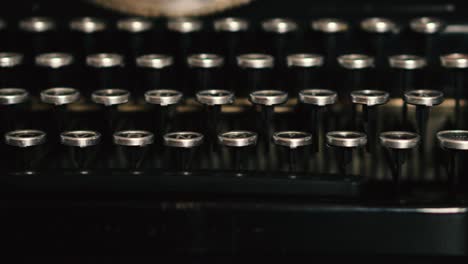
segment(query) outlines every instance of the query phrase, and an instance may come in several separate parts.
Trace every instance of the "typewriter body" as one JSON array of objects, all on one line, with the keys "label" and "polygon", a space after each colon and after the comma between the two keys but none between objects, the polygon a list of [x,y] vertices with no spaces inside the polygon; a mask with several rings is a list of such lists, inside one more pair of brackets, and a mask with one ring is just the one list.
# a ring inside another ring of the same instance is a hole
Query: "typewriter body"
[{"label": "typewriter body", "polygon": [[468,31],[467,10],[462,1],[398,1],[381,3],[376,1],[289,2],[258,0],[250,5],[208,17],[175,19],[153,19],[135,18],[100,9],[86,2],[52,1],[25,1],[3,4],[0,50],[0,95],[2,131],[0,179],[1,239],[11,249],[39,253],[66,254],[247,255],[383,254],[388,255],[464,255],[468,254],[467,139]]}]

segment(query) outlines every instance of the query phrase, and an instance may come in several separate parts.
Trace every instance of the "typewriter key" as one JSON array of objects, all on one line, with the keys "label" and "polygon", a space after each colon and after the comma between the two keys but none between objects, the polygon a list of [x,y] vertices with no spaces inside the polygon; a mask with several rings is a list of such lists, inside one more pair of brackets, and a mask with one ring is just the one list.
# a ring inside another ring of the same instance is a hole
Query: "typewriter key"
[{"label": "typewriter key", "polygon": [[158,132],[157,134],[164,134],[168,132],[172,126],[172,120],[175,114],[175,105],[181,102],[183,98],[183,94],[176,90],[160,89],[162,90],[150,90],[145,93],[145,101],[149,104],[155,105],[155,114],[156,118],[155,127]]},{"label": "typewriter key", "polygon": [[[345,33],[349,31],[349,24],[345,21],[335,18],[323,18],[311,22],[311,27],[314,31],[319,33],[319,40],[323,41],[320,48],[320,53],[324,54],[326,60],[325,65],[326,68],[331,68],[335,66],[336,62],[335,58],[342,53],[342,43],[346,43],[346,37]],[[318,41],[315,38],[314,42]]]},{"label": "typewriter key", "polygon": [[6,131],[11,131],[19,128],[20,124],[18,113],[18,107],[28,101],[29,97],[29,93],[25,89],[17,88],[0,88],[0,103],[1,111],[0,109],[2,124],[3,124],[0,130],[2,134]]},{"label": "typewriter key", "polygon": [[442,92],[435,90],[413,90],[405,93],[404,97],[404,101],[408,104],[415,105],[416,107],[417,130],[421,136],[423,144],[425,142],[426,138],[427,123],[429,118],[430,108],[437,105],[441,104],[444,100],[444,95]]},{"label": "typewriter key", "polygon": [[128,102],[130,98],[130,94],[127,90],[121,89],[104,89],[102,90],[98,90],[93,92],[91,98],[94,103],[102,105],[104,108],[104,117],[103,119],[107,121],[107,126],[106,131],[111,135],[114,131],[118,129],[117,119],[118,109],[117,110],[118,105],[124,104]]},{"label": "typewriter key", "polygon": [[423,85],[422,80],[423,78],[422,73],[422,69],[427,65],[426,59],[418,56],[406,54],[400,54],[400,55],[389,56],[389,63],[391,68],[395,69],[396,77],[396,82],[394,85],[393,95],[399,97],[406,91],[414,89]]},{"label": "typewriter key", "polygon": [[0,85],[2,88],[13,87],[22,87],[28,84],[23,81],[21,77],[24,73],[23,62],[24,58],[23,54],[10,52],[0,52]]},{"label": "typewriter key", "polygon": [[271,137],[271,134],[274,128],[273,121],[274,123],[274,106],[284,104],[288,99],[288,95],[286,92],[278,90],[259,90],[251,93],[249,98],[251,103],[260,107],[260,120],[258,130],[260,135],[264,137],[265,143],[268,149],[269,144],[268,144]]},{"label": "typewriter key", "polygon": [[72,65],[74,63],[74,59],[72,55],[67,53],[45,53],[37,56],[36,55],[35,62],[38,67],[38,72],[37,76],[40,81],[38,89],[42,90],[50,87],[54,87],[75,85],[72,75],[74,73]]},{"label": "typewriter key", "polygon": [[244,168],[245,160],[248,158],[245,152],[245,148],[251,147],[256,145],[257,141],[257,134],[253,132],[249,131],[229,131],[218,135],[218,140],[220,144],[229,148],[232,150],[234,168],[236,171],[240,171]]},{"label": "typewriter key", "polygon": [[375,64],[377,68],[385,67],[387,57],[393,35],[396,34],[399,29],[396,23],[390,19],[379,17],[373,17],[362,20],[360,24],[361,30],[367,33],[367,39],[369,48],[371,52],[375,58]]},{"label": "typewriter key", "polygon": [[73,88],[63,87],[58,87],[56,88],[52,88],[42,91],[40,95],[42,103],[45,103],[54,105],[53,111],[57,127],[56,126],[56,131],[59,132],[67,129],[69,125],[70,117],[67,117],[66,111],[66,106],[79,100],[80,96],[79,91]]},{"label": "typewriter key", "polygon": [[[24,53],[26,54],[26,58],[34,58],[33,56],[37,54],[48,52],[55,50],[60,47],[55,39],[54,33],[57,27],[56,23],[53,19],[46,17],[32,17],[21,20],[19,23],[19,28],[22,32],[24,38],[22,42],[23,44]],[[28,64],[32,64],[32,61],[28,61]]]},{"label": "typewriter key", "polygon": [[420,141],[420,136],[417,134],[412,132],[398,131],[390,131],[388,132],[384,132],[380,134],[380,141],[382,145],[389,151],[389,162],[396,194],[398,196],[400,192],[400,183],[402,175],[402,166],[406,161],[409,150],[417,147]]},{"label": "typewriter key", "polygon": [[90,88],[95,90],[104,89],[111,87],[122,87],[126,85],[123,79],[126,75],[123,72],[124,60],[122,55],[111,53],[99,53],[97,54],[87,55],[86,62],[89,68],[90,78]]},{"label": "typewriter key", "polygon": [[445,131],[441,131],[437,133],[437,139],[440,147],[448,152],[448,159],[447,170],[449,186],[449,192],[452,197],[456,197],[458,190],[459,180],[459,160],[460,152],[468,151],[468,131],[464,130],[447,130]]},{"label": "typewriter key", "polygon": [[229,68],[233,69],[236,65],[236,55],[242,53],[242,46],[246,39],[246,32],[249,28],[249,23],[246,19],[231,17],[226,18],[222,18],[214,21],[213,25],[215,30],[218,34],[216,36],[221,38],[217,40],[222,43],[218,48],[220,53],[226,57],[226,63]]},{"label": "typewriter key", "polygon": [[146,131],[136,130],[129,130],[125,131],[121,131],[114,133],[113,138],[114,144],[122,147],[126,155],[127,163],[130,169],[136,170],[140,168],[143,161],[149,145],[154,144],[154,134],[150,132]]},{"label": "typewriter key", "polygon": [[79,17],[81,18],[76,18],[70,21],[69,27],[72,32],[72,39],[74,48],[78,63],[83,64],[87,55],[98,53],[108,49],[107,45],[109,44],[107,37],[106,31],[108,27],[106,21],[93,17]]},{"label": "typewriter key", "polygon": [[460,116],[461,112],[460,101],[466,93],[464,93],[465,85],[465,79],[464,75],[467,73],[468,65],[468,54],[454,53],[450,54],[447,54],[440,57],[442,67],[446,68],[449,84],[448,86],[450,94],[452,94],[455,100],[455,122],[456,126],[460,126],[460,122],[462,121]]},{"label": "typewriter key", "polygon": [[136,59],[136,63],[138,68],[140,82],[140,87],[145,91],[156,89],[162,89],[173,86],[173,82],[172,80],[174,77],[173,65],[174,61],[172,56],[161,54],[148,54],[140,56]]},{"label": "typewriter key", "polygon": [[240,74],[238,80],[241,80],[238,87],[245,87],[238,93],[242,96],[248,96],[249,92],[260,90],[269,89],[273,86],[272,79],[272,70],[274,66],[274,60],[273,56],[265,54],[260,54],[253,53],[249,54],[242,54],[237,57],[237,64],[240,69]]},{"label": "typewriter key", "polygon": [[96,151],[95,146],[101,142],[101,134],[95,131],[83,130],[77,130],[73,131],[68,131],[60,133],[60,141],[62,145],[68,147],[70,157],[73,167],[80,170],[80,173],[87,173],[87,168],[90,164],[94,157]]},{"label": "typewriter key", "polygon": [[282,131],[280,132],[275,132],[273,135],[273,142],[277,145],[289,148],[289,172],[292,173],[296,172],[297,154],[296,149],[300,147],[304,147],[312,144],[312,135],[309,133],[297,131]]},{"label": "typewriter key", "polygon": [[292,54],[287,56],[286,61],[287,65],[289,68],[289,76],[290,83],[294,88],[294,92],[298,92],[302,90],[307,89],[311,87],[319,87],[322,85],[320,77],[320,70],[323,65],[323,56],[316,54],[298,53],[300,54]]},{"label": "typewriter key", "polygon": [[38,147],[46,142],[46,135],[43,131],[37,130],[28,129],[26,130],[17,130],[6,133],[4,139],[6,144],[10,146],[14,147],[15,154],[11,163],[16,165],[15,169],[28,174],[34,173],[32,171],[34,164],[40,156],[41,152]]},{"label": "typewriter key", "polygon": [[323,115],[325,110],[326,112],[326,107],[329,105],[335,104],[338,98],[337,94],[335,91],[323,89],[307,89],[299,92],[299,101],[304,104],[311,106],[311,119],[313,143],[312,146],[314,152],[318,152],[321,148],[321,144],[319,139],[322,137],[325,127],[324,128]]},{"label": "typewriter key", "polygon": [[177,149],[177,168],[180,170],[186,171],[191,169],[191,166],[194,155],[194,151],[196,147],[200,146],[204,141],[204,137],[202,134],[195,132],[184,131],[180,132],[175,132],[169,133],[164,135],[163,140],[165,146]]},{"label": "typewriter key", "polygon": [[224,80],[223,75],[222,68],[224,64],[224,58],[220,56],[215,54],[205,53],[197,54],[190,55],[187,59],[187,63],[190,70],[192,82],[190,82],[191,86],[194,91],[207,90],[214,89],[218,87],[222,87],[225,85],[221,82]]},{"label": "typewriter key", "polygon": [[271,18],[273,19],[268,19],[262,22],[261,25],[266,37],[264,46],[269,48],[267,52],[273,55],[277,62],[277,68],[281,70],[286,66],[284,59],[288,53],[290,53],[295,48],[291,46],[291,43],[295,43],[294,38],[295,33],[298,31],[298,26],[296,22],[292,20],[285,18]]},{"label": "typewriter key", "polygon": [[437,39],[435,36],[442,31],[445,27],[445,23],[440,19],[433,17],[421,17],[419,18],[415,18],[410,21],[410,28],[418,35],[420,35],[416,37],[420,38],[421,44],[417,46],[417,48],[424,47],[425,56],[428,61],[428,65],[434,66],[435,60],[435,53],[437,49]]},{"label": "typewriter key", "polygon": [[345,54],[347,55],[342,55],[337,58],[339,64],[344,70],[345,76],[343,84],[348,89],[346,90],[351,91],[366,88],[374,84],[372,80],[373,75],[371,74],[370,69],[374,67],[374,58],[367,55],[361,54]]},{"label": "typewriter key", "polygon": [[170,19],[167,23],[167,28],[171,34],[172,39],[174,44],[173,49],[171,53],[175,55],[175,60],[178,67],[185,65],[185,61],[188,55],[197,52],[197,46],[199,41],[200,33],[203,28],[203,22],[195,18],[176,18]]},{"label": "typewriter key", "polygon": [[338,167],[341,175],[346,176],[347,174],[347,166],[351,163],[352,159],[352,149],[362,147],[367,144],[367,138],[366,134],[360,132],[350,131],[335,131],[331,132],[328,132],[326,136],[326,144],[337,149],[337,154]]}]

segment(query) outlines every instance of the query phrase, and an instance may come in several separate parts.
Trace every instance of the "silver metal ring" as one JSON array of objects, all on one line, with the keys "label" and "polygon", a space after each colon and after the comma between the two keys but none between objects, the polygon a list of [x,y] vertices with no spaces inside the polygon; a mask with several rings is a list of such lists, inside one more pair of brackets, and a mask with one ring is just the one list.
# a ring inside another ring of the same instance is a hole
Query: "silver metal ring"
[{"label": "silver metal ring", "polygon": [[457,53],[453,53],[451,54],[447,54],[440,57],[441,63],[442,66],[446,68],[456,68],[463,69],[468,68],[468,54]]},{"label": "silver metal ring", "polygon": [[287,56],[287,66],[290,67],[319,67],[323,65],[324,61],[324,59],[322,55],[316,54],[305,53],[302,53],[298,54],[292,54]]},{"label": "silver metal ring", "polygon": [[19,104],[24,102],[28,100],[29,98],[29,94],[25,89],[19,88],[1,88],[0,91],[0,105],[6,105]]},{"label": "silver metal ring", "polygon": [[85,33],[93,33],[103,31],[107,29],[107,24],[103,20],[93,17],[79,17],[81,18],[76,18],[71,21],[69,25],[70,29],[74,31],[77,31]]},{"label": "silver metal ring", "polygon": [[282,132],[277,132],[273,134],[273,140],[275,144],[293,149],[294,148],[310,145],[312,144],[312,136],[310,133],[299,131],[280,131]]},{"label": "silver metal ring", "polygon": [[44,32],[53,30],[56,26],[55,21],[50,18],[46,17],[31,17],[20,21],[19,24],[19,28],[24,31],[40,33],[40,32]]},{"label": "silver metal ring", "polygon": [[59,87],[55,88],[52,88],[42,91],[40,95],[41,99],[41,101],[45,103],[57,105],[61,105],[73,103],[79,100],[80,96],[80,94],[78,90],[73,88],[63,87]]},{"label": "silver metal ring", "polygon": [[291,32],[296,31],[298,27],[297,23],[290,19],[284,18],[271,18],[273,19],[268,19],[262,22],[261,25],[263,30],[267,32],[270,32],[274,33],[283,34]]},{"label": "silver metal ring", "polygon": [[196,132],[184,131],[182,132],[175,132],[169,133],[164,135],[163,139],[164,143],[165,146],[174,147],[187,148],[191,148],[199,146],[203,143],[204,137],[202,134]]},{"label": "silver metal ring", "polygon": [[124,63],[123,56],[118,54],[110,53],[99,53],[97,54],[93,54],[89,55],[86,57],[86,61],[87,65],[92,67],[99,68],[105,68],[110,67],[123,66]]},{"label": "silver metal ring", "polygon": [[420,141],[420,137],[417,133],[402,131],[390,131],[386,132],[380,133],[380,136],[379,136],[381,144],[385,147],[391,149],[410,149],[414,148],[418,145]]},{"label": "silver metal ring", "polygon": [[249,54],[244,54],[237,56],[237,63],[239,67],[244,68],[253,68],[258,69],[269,68],[273,68],[274,64],[274,60],[273,56],[265,54],[253,53]]},{"label": "silver metal ring", "polygon": [[24,56],[22,55],[24,54],[9,52],[0,52],[0,67],[13,67],[22,64]]},{"label": "silver metal ring", "polygon": [[328,132],[326,135],[326,141],[328,145],[336,147],[343,147],[348,148],[361,147],[367,144],[367,138],[366,134],[360,132],[350,131],[331,131],[333,132]]},{"label": "silver metal ring", "polygon": [[183,96],[183,94],[176,90],[162,89],[160,90],[152,90],[145,92],[145,100],[147,103],[159,105],[164,106],[170,105],[177,104],[182,100]]},{"label": "silver metal ring", "polygon": [[256,133],[249,131],[229,131],[218,135],[218,140],[220,144],[225,146],[232,147],[244,147],[256,145],[258,137]]},{"label": "silver metal ring", "polygon": [[85,130],[76,130],[74,131],[70,131],[62,132],[60,135],[60,140],[63,145],[75,147],[81,147],[79,148],[94,146],[100,143],[101,139],[101,134],[95,131]]},{"label": "silver metal ring", "polygon": [[421,18],[416,18],[411,20],[410,22],[410,26],[413,31],[420,33],[429,34],[433,34],[439,32],[443,30],[445,26],[445,23],[440,19],[432,17],[419,17]]},{"label": "silver metal ring", "polygon": [[200,20],[193,18],[174,18],[176,19],[172,19],[167,22],[167,28],[171,31],[173,31],[181,33],[189,33],[199,31],[201,30],[203,26],[203,22]]},{"label": "silver metal ring", "polygon": [[466,130],[448,130],[444,131],[441,131],[437,133],[437,138],[440,146],[445,149],[460,150],[468,150],[468,131]]},{"label": "silver metal ring", "polygon": [[350,95],[351,97],[352,102],[356,104],[361,104],[369,106],[379,105],[384,104],[388,102],[390,97],[389,93],[384,91],[378,90],[358,90],[356,91],[352,91]]},{"label": "silver metal ring", "polygon": [[42,144],[46,141],[46,133],[42,131],[38,130],[27,129],[23,130],[17,130],[9,132],[5,134],[5,143],[12,146],[19,147],[29,147],[36,146]]},{"label": "silver metal ring", "polygon": [[372,18],[367,18],[361,21],[360,25],[361,29],[367,32],[374,33],[387,33],[396,32],[398,29],[396,23],[391,20],[386,18],[376,17],[370,17]]},{"label": "silver metal ring", "polygon": [[240,18],[230,17],[226,17],[228,18],[222,18],[214,21],[214,27],[215,31],[222,32],[220,31],[227,32],[237,32],[244,31],[248,30],[249,26],[249,22],[247,20]]},{"label": "silver metal ring", "polygon": [[35,61],[36,65],[44,67],[54,68],[58,68],[62,67],[67,66],[73,63],[74,59],[72,55],[68,53],[43,53],[45,54],[40,54],[36,56]]},{"label": "silver metal ring", "polygon": [[215,54],[206,53],[202,53],[200,54],[193,54],[188,57],[187,60],[189,67],[206,68],[211,68],[222,67],[224,63],[224,59],[222,56]]},{"label": "silver metal ring", "polygon": [[405,92],[404,97],[404,101],[409,104],[416,105],[429,106],[433,106],[441,104],[444,100],[444,95],[441,91],[433,90],[426,90],[422,89],[420,90],[414,90]]},{"label": "silver metal ring", "polygon": [[401,55],[397,55],[391,56],[389,58],[389,63],[392,68],[407,69],[419,69],[425,67],[427,63],[425,58],[419,56],[406,54],[399,54]]},{"label": "silver metal ring", "polygon": [[136,61],[137,65],[137,66],[142,67],[150,68],[159,69],[165,68],[170,66],[173,65],[173,57],[168,55],[160,54],[148,54],[137,57]]},{"label": "silver metal ring", "polygon": [[94,103],[101,104],[108,106],[112,105],[123,104],[128,102],[130,97],[130,92],[126,90],[122,89],[105,89],[101,90],[98,90],[93,92],[91,98]]},{"label": "silver metal ring", "polygon": [[255,104],[270,106],[273,105],[277,105],[285,103],[288,99],[288,95],[286,92],[279,90],[258,90],[260,91],[255,91],[251,93],[250,94],[250,101]]},{"label": "silver metal ring", "polygon": [[131,17],[133,18],[128,18],[122,19],[117,21],[117,28],[122,31],[125,31],[133,33],[138,33],[150,30],[153,28],[153,23],[150,21],[146,19],[137,17]]},{"label": "silver metal ring", "polygon": [[230,104],[234,102],[235,98],[234,93],[230,91],[226,90],[218,90],[212,89],[214,90],[206,90],[200,91],[196,93],[196,99],[199,103],[207,105],[221,105]]},{"label": "silver metal ring", "polygon": [[342,67],[348,69],[361,69],[374,67],[374,58],[370,56],[363,54],[345,54],[347,55],[342,55],[337,58],[337,60]]},{"label": "silver metal ring", "polygon": [[311,22],[311,29],[325,33],[335,33],[347,31],[349,29],[349,25],[347,22],[340,19],[334,18],[323,18]]},{"label": "silver metal ring", "polygon": [[124,146],[137,146],[141,147],[149,145],[153,143],[154,141],[154,134],[150,132],[141,130],[128,130],[124,131],[119,131],[114,133],[113,138],[114,144]]},{"label": "silver metal ring", "polygon": [[323,89],[307,89],[299,92],[299,99],[301,103],[320,106],[324,106],[336,103],[338,96],[336,92],[331,90]]}]

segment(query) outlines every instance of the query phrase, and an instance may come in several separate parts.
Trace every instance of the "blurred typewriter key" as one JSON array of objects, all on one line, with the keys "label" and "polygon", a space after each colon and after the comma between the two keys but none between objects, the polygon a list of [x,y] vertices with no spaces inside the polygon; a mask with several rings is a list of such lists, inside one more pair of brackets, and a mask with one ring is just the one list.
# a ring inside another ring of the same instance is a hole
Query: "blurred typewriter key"
[{"label": "blurred typewriter key", "polygon": [[274,59],[271,55],[263,54],[252,53],[250,54],[242,54],[237,57],[237,63],[240,70],[240,75],[237,80],[240,80],[238,87],[244,87],[239,91],[236,90],[236,93],[243,97],[247,97],[250,92],[260,90],[271,89],[273,84],[272,80],[273,76]]},{"label": "blurred typewriter key", "polygon": [[302,53],[292,54],[287,56],[286,61],[287,65],[289,68],[289,80],[294,92],[298,92],[302,90],[307,89],[311,87],[322,87],[320,76],[322,72],[320,70],[323,65],[324,57],[318,54]]},{"label": "blurred typewriter key", "polygon": [[437,44],[438,36],[437,36],[445,27],[445,22],[438,18],[432,17],[421,17],[410,20],[410,26],[411,30],[416,33],[416,46],[415,48],[419,50],[422,46],[424,49],[424,54],[428,62],[428,66],[435,66],[436,60],[436,55],[438,47],[438,42]]},{"label": "blurred typewriter key", "polygon": [[249,131],[229,131],[218,135],[218,140],[220,144],[226,147],[230,148],[232,156],[232,164],[233,164],[232,168],[237,171],[240,171],[244,169],[244,165],[247,159],[248,153],[246,152],[247,148],[255,146],[257,142],[257,134],[253,132]]},{"label": "blurred typewriter key", "polygon": [[79,17],[81,18],[76,18],[70,21],[69,27],[72,32],[73,49],[77,58],[78,64],[84,64],[86,56],[93,54],[102,52],[109,49],[108,44],[110,44],[110,39],[107,33],[108,26],[106,21],[93,17]]},{"label": "blurred typewriter key", "polygon": [[76,85],[74,78],[73,80],[74,72],[73,64],[74,62],[74,58],[71,54],[67,53],[44,53],[36,56],[35,61],[37,67],[38,65],[37,77],[39,81],[38,87],[41,90],[45,89],[49,87],[72,86]]},{"label": "blurred typewriter key", "polygon": [[140,56],[136,59],[136,63],[138,68],[140,82],[140,87],[145,91],[156,89],[164,89],[173,86],[173,79],[175,75],[174,71],[173,66],[174,61],[172,56],[161,54],[148,54]]},{"label": "blurred typewriter key", "polygon": [[236,65],[236,55],[241,53],[246,48],[242,46],[247,39],[247,32],[249,28],[249,23],[246,19],[232,17],[228,17],[215,20],[213,24],[214,30],[218,33],[214,36],[221,38],[216,40],[222,43],[219,47],[215,47],[220,54],[223,54],[226,58],[226,64],[230,69],[234,69]]},{"label": "blurred typewriter key", "polygon": [[24,130],[17,130],[6,133],[4,139],[6,144],[14,148],[14,155],[9,157],[12,157],[11,164],[14,164],[14,169],[22,173],[31,174],[35,172],[33,170],[36,163],[41,157],[42,152],[40,146],[45,143],[46,139],[46,133],[39,130],[26,129]]},{"label": "blurred typewriter key", "polygon": [[338,167],[339,171],[342,176],[346,176],[348,164],[352,163],[352,151],[353,149],[365,146],[367,143],[367,138],[366,134],[360,132],[350,131],[333,131],[327,133],[326,138],[327,145],[336,149],[337,151],[337,157]]},{"label": "blurred typewriter key", "polygon": [[187,63],[190,69],[191,84],[191,89],[190,94],[196,91],[205,90],[215,89],[218,87],[222,87],[225,85],[222,83],[223,77],[223,72],[224,58],[216,54],[204,53],[199,54],[195,54],[191,55],[187,58]]},{"label": "blurred typewriter key", "polygon": [[0,82],[1,88],[14,87],[23,87],[28,84],[21,77],[25,72],[24,62],[24,58],[23,54],[11,52],[0,52]]},{"label": "blurred typewriter key", "polygon": [[111,87],[125,87],[125,83],[124,78],[126,76],[123,69],[124,63],[124,59],[121,55],[113,53],[98,53],[98,54],[87,55],[86,61],[89,71],[90,76],[89,77],[90,82],[89,87],[93,90],[105,89]]},{"label": "blurred typewriter key", "polygon": [[[404,93],[404,100],[407,104],[416,105],[416,110],[417,130],[421,136],[422,143],[426,142],[427,123],[429,119],[430,109],[432,107],[441,104],[444,100],[444,95],[441,91],[433,90],[414,90]],[[422,146],[424,147],[424,143]]]},{"label": "blurred typewriter key", "polygon": [[343,87],[347,87],[348,88],[343,90],[353,91],[354,90],[365,89],[374,85],[372,68],[374,67],[374,58],[364,54],[345,54],[347,55],[342,55],[337,58],[338,61],[343,70],[344,74],[343,83],[342,82]]},{"label": "blurred typewriter key", "polygon": [[288,160],[289,168],[289,173],[295,173],[297,169],[297,152],[296,148],[305,147],[312,144],[312,135],[309,133],[298,131],[282,131],[280,132],[275,132],[273,135],[273,142],[277,145],[285,147],[289,149],[289,162]]},{"label": "blurred typewriter key", "polygon": [[128,102],[130,98],[130,94],[127,90],[121,89],[104,89],[102,90],[98,90],[93,92],[91,98],[94,103],[102,105],[104,107],[103,112],[103,120],[106,120],[107,126],[104,130],[111,135],[112,135],[114,131],[118,130],[119,126],[118,119],[118,111],[117,107]]},{"label": "blurred typewriter key", "polygon": [[178,170],[187,171],[191,169],[192,162],[194,157],[194,153],[195,149],[201,145],[204,141],[204,137],[201,133],[186,131],[179,132],[174,132],[166,134],[163,136],[164,145],[168,147],[175,148],[176,151],[177,163],[176,165]]},{"label": "blurred typewriter key", "polygon": [[458,192],[458,188],[460,181],[460,153],[468,150],[468,130],[445,130],[437,133],[437,139],[439,144],[441,148],[448,152],[447,171],[449,186],[449,192],[452,197],[456,197]]},{"label": "blurred typewriter key", "polygon": [[378,111],[375,106],[386,104],[389,100],[389,93],[384,91],[378,90],[358,90],[351,92],[351,99],[352,103],[362,105],[363,120],[363,124],[364,132],[367,134],[370,144],[366,145],[369,147],[368,150],[373,151],[376,144],[375,139],[378,133],[377,128],[377,123],[379,119],[378,115]]},{"label": "blurred typewriter key", "polygon": [[167,28],[170,33],[170,37],[174,44],[172,47],[171,54],[174,54],[175,58],[176,66],[183,68],[186,64],[186,58],[191,54],[199,52],[197,51],[200,40],[201,31],[203,28],[203,22],[195,18],[172,18],[167,23]]},{"label": "blurred typewriter key", "polygon": [[370,17],[372,18],[367,18],[361,21],[360,26],[362,31],[366,32],[366,38],[368,42],[368,48],[373,56],[375,57],[375,64],[377,68],[384,67],[386,66],[386,59],[388,55],[389,49],[391,47],[393,35],[395,35],[399,29],[396,23],[388,18],[378,17]]},{"label": "blurred typewriter key", "polygon": [[410,150],[416,148],[420,141],[420,137],[417,133],[402,131],[388,131],[380,134],[380,141],[383,147],[385,147],[388,151],[389,163],[392,175],[393,182],[395,186],[395,193],[397,197],[400,193],[400,183],[402,176],[402,167],[406,161]]},{"label": "blurred typewriter key", "polygon": [[251,93],[249,98],[251,103],[260,107],[260,122],[257,122],[259,125],[257,129],[259,133],[263,138],[268,149],[269,144],[268,144],[271,138],[271,134],[274,129],[274,106],[284,104],[288,99],[288,95],[286,92],[278,90],[259,90]]},{"label": "blurred typewriter key", "polygon": [[[56,126],[55,131],[57,132],[57,136],[62,131],[67,130],[70,125],[70,122],[72,119],[67,112],[67,105],[73,103],[77,102],[80,98],[80,94],[78,90],[73,88],[65,87],[55,87],[57,88],[52,88],[42,91],[40,95],[41,101],[44,103],[54,105],[52,111],[55,118]],[[54,133],[51,134],[54,135]]]},{"label": "blurred typewriter key", "polygon": [[148,52],[149,47],[152,43],[151,37],[151,32],[153,28],[153,24],[150,20],[143,18],[136,17],[127,18],[121,19],[117,21],[117,27],[121,34],[122,39],[121,40],[123,47],[121,47],[121,51],[128,60],[127,63],[130,65],[134,65],[136,57],[140,55]]},{"label": "blurred typewriter key", "polygon": [[394,69],[395,76],[391,78],[396,82],[393,83],[391,88],[392,96],[397,97],[401,97],[404,93],[406,91],[412,90],[423,85],[424,85],[423,80],[424,80],[423,71],[427,64],[426,60],[422,57],[414,55],[406,54],[400,54],[400,55],[389,56],[389,63],[390,67]]},{"label": "blurred typewriter key", "polygon": [[318,152],[321,148],[322,145],[320,140],[323,136],[324,131],[325,127],[323,118],[327,106],[330,105],[335,104],[338,98],[337,92],[331,90],[321,89],[307,89],[299,92],[299,101],[304,104],[310,106],[310,110],[312,130],[312,134],[313,140],[312,148],[314,152]]},{"label": "blurred typewriter key", "polygon": [[262,46],[267,47],[267,53],[271,54],[272,53],[277,63],[276,67],[280,70],[286,67],[284,59],[286,56],[286,54],[293,52],[295,47],[290,46],[294,43],[296,43],[295,38],[296,34],[298,30],[298,26],[296,22],[290,19],[284,18],[274,18],[270,19],[264,20],[261,24],[262,29],[265,34],[265,44]]},{"label": "blurred typewriter key", "polygon": [[343,53],[343,44],[347,42],[347,33],[350,27],[348,23],[340,19],[334,18],[323,18],[311,22],[311,27],[317,37],[313,41],[314,43],[321,42],[321,46],[317,48],[319,53],[324,54],[325,60],[325,68],[331,68],[336,65],[336,58]]},{"label": "blurred typewriter key", "polygon": [[126,162],[128,167],[136,172],[141,166],[144,161],[149,145],[154,144],[154,134],[150,132],[146,131],[138,130],[127,130],[125,131],[121,131],[114,133],[113,138],[114,144],[121,147],[122,151],[125,155]]},{"label": "blurred typewriter key", "polygon": [[157,134],[165,134],[171,129],[172,125],[172,121],[176,113],[175,106],[181,102],[183,98],[183,94],[177,90],[162,89],[158,90],[150,90],[145,93],[145,101],[149,104],[155,105],[155,117],[156,115],[155,124],[155,129],[157,132]]},{"label": "blurred typewriter key", "polygon": [[[31,18],[26,18],[20,21],[18,25],[22,35],[22,45],[21,47],[26,56],[24,57],[33,59],[36,54],[44,53],[62,49],[67,45],[59,45],[55,35],[57,28],[56,22],[52,18],[46,17],[29,17]],[[27,61],[27,64],[33,64],[33,61]]]},{"label": "blurred typewriter key", "polygon": [[95,157],[97,151],[96,147],[101,141],[101,134],[95,131],[83,130],[75,130],[73,131],[68,131],[60,133],[60,140],[61,144],[67,147],[70,161],[72,164],[73,168],[78,169],[81,173],[85,174],[88,172],[88,168],[93,165],[91,163]]},{"label": "blurred typewriter key", "polygon": [[0,88],[0,103],[1,111],[0,109],[2,124],[0,131],[3,135],[6,131],[11,131],[17,129],[21,126],[24,121],[20,116],[20,107],[26,103],[29,99],[29,93],[25,89],[17,88]]}]

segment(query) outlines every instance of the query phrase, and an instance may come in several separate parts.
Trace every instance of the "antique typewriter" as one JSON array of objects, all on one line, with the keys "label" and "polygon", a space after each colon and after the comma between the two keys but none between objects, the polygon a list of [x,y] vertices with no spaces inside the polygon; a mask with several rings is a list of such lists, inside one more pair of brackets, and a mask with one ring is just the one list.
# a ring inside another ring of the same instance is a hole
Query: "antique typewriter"
[{"label": "antique typewriter", "polygon": [[76,254],[146,254],[188,256],[267,254],[271,256],[339,254],[406,255],[468,255],[467,183],[468,139],[467,103],[468,89],[468,37],[467,10],[461,1],[395,1],[387,4],[374,1],[289,2],[260,0],[244,7],[213,16],[197,18],[153,19],[120,15],[83,2],[55,1],[25,1],[3,4],[0,25],[0,49],[1,165],[0,169],[1,239],[9,252]]}]

